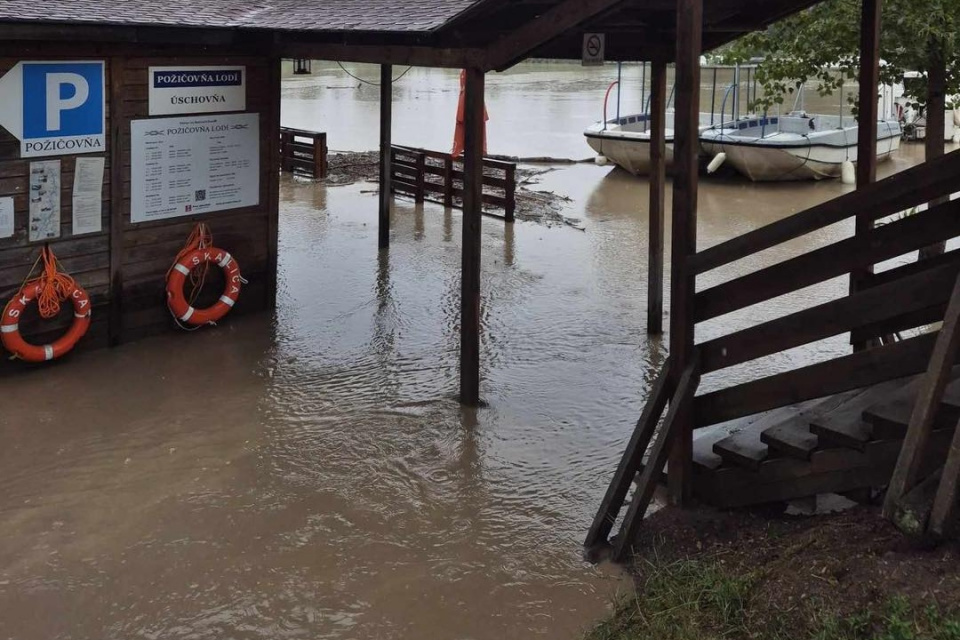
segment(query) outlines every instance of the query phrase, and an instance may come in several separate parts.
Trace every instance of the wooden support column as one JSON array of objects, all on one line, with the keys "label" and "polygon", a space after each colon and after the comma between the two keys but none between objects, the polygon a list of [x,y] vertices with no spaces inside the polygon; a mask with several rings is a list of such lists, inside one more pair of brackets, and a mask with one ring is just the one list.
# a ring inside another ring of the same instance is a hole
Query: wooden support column
[{"label": "wooden support column", "polygon": [[[266,305],[267,309],[275,309],[277,304],[278,276],[280,185],[280,167],[274,165],[267,179],[268,224],[268,234],[267,241],[268,253]],[[269,77],[270,107],[266,114],[268,138],[270,147],[268,154],[282,164],[280,147],[281,141],[281,104],[282,82],[282,60],[274,57],[270,62]]]},{"label": "wooden support column", "polygon": [[[936,43],[931,43],[929,57],[928,81],[926,103],[926,116],[925,161],[929,162],[943,156],[945,152],[945,145],[944,134],[946,123],[946,64],[941,47]],[[946,250],[946,242],[942,242],[926,247],[919,252],[919,259],[927,259],[943,254]],[[931,207],[944,203],[949,198],[942,198],[930,203]]]},{"label": "wooden support column", "polygon": [[[700,56],[702,48],[703,0],[677,0],[676,104],[675,108],[673,182],[670,349],[674,375],[687,370],[694,359],[694,309],[695,277],[688,265],[688,259],[696,253],[697,231],[700,88]],[[683,411],[678,420],[677,434],[669,462],[670,498],[677,504],[685,504],[690,497],[692,481],[692,417],[689,411]],[[675,403],[683,399],[674,398]]]},{"label": "wooden support column", "polygon": [[[859,85],[858,146],[856,173],[857,188],[862,189],[876,181],[877,149],[878,94],[880,67],[879,45],[881,22],[881,8],[882,0],[862,0]],[[870,210],[856,212],[856,235],[860,236],[869,232],[873,226]],[[874,271],[871,265],[851,272],[850,293],[858,292],[862,279]]]},{"label": "wooden support column", "polygon": [[479,68],[468,68],[466,74],[464,127],[465,133],[463,196],[462,249],[460,400],[464,405],[477,406],[480,401],[480,296],[482,195],[483,169],[484,109],[484,72]]},{"label": "wooden support column", "polygon": [[381,66],[380,101],[381,112],[380,125],[380,172],[379,195],[379,249],[389,248],[390,238],[390,212],[392,200],[391,186],[392,106],[392,89],[393,85],[392,70],[392,65],[386,64]]},{"label": "wooden support column", "polygon": [[125,66],[125,58],[117,56],[110,59],[110,176],[110,221],[109,225],[110,241],[110,303],[108,315],[108,346],[117,346],[123,341],[123,274],[122,269],[123,259],[123,177],[123,134],[126,125],[123,98],[123,77]]},{"label": "wooden support column", "polygon": [[650,142],[651,164],[650,176],[648,286],[648,310],[647,329],[649,334],[661,334],[663,330],[663,295],[665,192],[666,171],[665,152],[665,129],[667,90],[667,64],[662,61],[654,61],[652,65],[651,114],[651,129]]}]

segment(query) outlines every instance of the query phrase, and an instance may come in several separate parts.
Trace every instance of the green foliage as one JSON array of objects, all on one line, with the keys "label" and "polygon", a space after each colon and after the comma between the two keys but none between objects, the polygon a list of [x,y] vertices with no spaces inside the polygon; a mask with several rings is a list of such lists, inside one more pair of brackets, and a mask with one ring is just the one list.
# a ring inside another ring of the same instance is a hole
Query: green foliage
[{"label": "green foliage", "polygon": [[764,588],[761,574],[737,575],[715,559],[699,559],[661,564],[649,564],[641,569],[647,577],[637,595],[618,597],[614,613],[585,636],[585,640],[717,640],[731,638],[765,640],[960,640],[960,617],[949,615],[933,604],[921,609],[913,606],[904,598],[893,598],[880,607],[868,609],[850,617],[823,617],[821,607],[815,602],[807,600],[802,611],[809,618],[803,626],[780,619],[764,620],[752,609],[755,595]]},{"label": "green foliage", "polygon": [[596,628],[586,640],[626,640],[632,638],[655,638],[659,640],[706,640],[726,637],[734,630],[742,629],[753,583],[753,576],[731,576],[717,561],[686,560],[662,565],[651,564],[645,568],[646,579],[641,596],[619,598],[615,614]]},{"label": "green foliage", "polygon": [[[718,53],[726,62],[746,62],[755,58],[763,58],[756,76],[764,91],[753,107],[763,110],[784,102],[784,95],[790,95],[806,82],[815,81],[820,95],[832,95],[845,81],[858,78],[861,4],[860,0],[828,0],[771,26],[766,31],[749,34]],[[951,61],[947,70],[947,95],[957,93],[960,88],[960,66],[956,63],[960,49],[960,3],[956,0],[884,0],[882,13],[881,58],[885,63],[880,70],[883,83],[901,82],[905,71],[927,72],[937,59]],[[912,98],[921,102],[925,94],[925,81],[920,81],[914,89]],[[857,96],[847,96],[852,104]]]}]

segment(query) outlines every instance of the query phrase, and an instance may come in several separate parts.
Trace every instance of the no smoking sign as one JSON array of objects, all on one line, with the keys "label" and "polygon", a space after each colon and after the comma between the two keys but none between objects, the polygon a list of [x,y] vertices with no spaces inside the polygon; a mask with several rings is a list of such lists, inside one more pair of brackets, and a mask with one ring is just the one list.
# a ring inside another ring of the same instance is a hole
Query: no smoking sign
[{"label": "no smoking sign", "polygon": [[583,45],[582,60],[583,66],[599,66],[603,64],[605,59],[605,34],[588,33],[584,35]]}]

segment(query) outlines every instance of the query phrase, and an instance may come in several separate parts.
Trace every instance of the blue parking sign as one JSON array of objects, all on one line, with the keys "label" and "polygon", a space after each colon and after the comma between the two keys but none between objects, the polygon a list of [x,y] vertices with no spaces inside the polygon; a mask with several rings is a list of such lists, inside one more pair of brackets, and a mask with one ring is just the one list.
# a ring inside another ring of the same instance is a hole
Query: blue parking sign
[{"label": "blue parking sign", "polygon": [[24,118],[23,134],[25,140],[43,138],[81,136],[102,134],[104,122],[104,75],[102,62],[84,62],[68,63],[58,62],[54,63],[30,63],[24,65],[23,76]]},{"label": "blue parking sign", "polygon": [[21,157],[29,157],[103,152],[105,148],[105,65],[103,61],[38,61],[19,63],[0,80],[0,124],[21,140]]}]

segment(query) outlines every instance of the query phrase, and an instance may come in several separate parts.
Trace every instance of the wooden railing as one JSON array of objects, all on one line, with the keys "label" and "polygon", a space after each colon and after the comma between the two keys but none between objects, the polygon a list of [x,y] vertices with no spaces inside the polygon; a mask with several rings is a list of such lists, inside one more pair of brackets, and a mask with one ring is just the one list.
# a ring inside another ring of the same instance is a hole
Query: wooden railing
[{"label": "wooden railing", "polygon": [[[850,331],[854,341],[865,341],[942,320],[952,286],[960,271],[960,252],[952,251],[935,259],[917,262],[866,277],[853,294],[696,345],[704,375]],[[694,322],[701,323],[855,271],[871,270],[875,264],[960,236],[960,200],[947,201],[920,212],[900,217],[855,236],[697,292],[693,302]],[[694,401],[694,427],[703,427],[771,409],[918,373],[925,369],[935,337],[926,335],[874,348],[697,396]],[[699,253],[690,259],[690,268],[699,275],[865,212],[874,222],[948,196],[960,188],[960,153],[953,153]]]},{"label": "wooden railing", "polygon": [[[697,276],[858,215],[874,222],[927,203],[940,202],[923,211],[891,220],[868,231],[695,293],[686,310],[695,325],[849,273],[868,272],[851,295],[696,344],[688,361],[680,362],[673,353],[656,382],[584,544],[592,553],[609,546],[608,538],[635,480],[638,484],[612,548],[614,560],[625,560],[665,465],[671,445],[683,453],[670,464],[689,464],[690,453],[679,446],[689,442],[691,430],[769,410],[923,372],[930,366],[937,334],[923,334],[696,396],[701,376],[850,331],[853,340],[866,341],[942,320],[960,274],[960,249],[873,275],[873,265],[960,236],[960,200],[940,200],[960,190],[960,152],[955,152],[691,256],[685,266]],[[960,478],[960,452],[951,475]]]},{"label": "wooden railing", "polygon": [[280,145],[281,169],[286,172],[298,173],[310,176],[316,179],[322,179],[326,177],[328,168],[327,159],[328,153],[326,133],[289,128],[281,128],[281,141]]},{"label": "wooden railing", "polygon": [[[462,205],[463,185],[463,171],[462,160],[453,158],[450,154],[394,145],[391,150],[391,189],[393,193],[411,197],[417,202],[428,201],[459,209]],[[483,162],[483,191],[482,198],[485,214],[503,218],[508,222],[513,222],[516,209],[516,164],[485,158]]]}]

